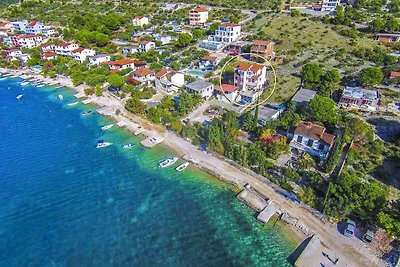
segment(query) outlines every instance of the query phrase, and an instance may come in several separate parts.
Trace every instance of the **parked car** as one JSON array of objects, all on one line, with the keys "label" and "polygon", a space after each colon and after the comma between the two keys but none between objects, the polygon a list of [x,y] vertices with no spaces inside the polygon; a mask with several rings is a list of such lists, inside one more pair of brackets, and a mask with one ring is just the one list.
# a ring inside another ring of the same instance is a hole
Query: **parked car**
[{"label": "parked car", "polygon": [[350,219],[349,218],[346,222],[345,226],[344,235],[350,237],[354,236],[355,229],[356,227],[356,223]]},{"label": "parked car", "polygon": [[367,228],[367,230],[363,237],[363,241],[366,242],[371,243],[373,241],[376,231],[376,227],[369,225]]}]

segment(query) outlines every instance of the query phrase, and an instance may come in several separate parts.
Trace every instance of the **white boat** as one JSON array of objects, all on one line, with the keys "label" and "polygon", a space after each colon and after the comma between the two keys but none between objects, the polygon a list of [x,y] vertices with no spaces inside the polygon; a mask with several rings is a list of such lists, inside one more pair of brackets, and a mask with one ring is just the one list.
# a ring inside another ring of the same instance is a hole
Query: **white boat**
[{"label": "white boat", "polygon": [[127,144],[122,147],[125,149],[130,149],[136,146],[136,144],[130,143],[131,144]]},{"label": "white boat", "polygon": [[175,169],[179,172],[180,172],[184,170],[189,166],[189,162],[186,162],[180,165]]},{"label": "white boat", "polygon": [[159,163],[158,166],[162,168],[165,168],[170,166],[177,162],[178,158],[179,157],[168,157],[168,158]]},{"label": "white boat", "polygon": [[44,84],[40,84],[35,87],[37,88],[41,88],[45,86]]},{"label": "white boat", "polygon": [[30,83],[26,81],[25,82],[21,82],[20,85],[23,86],[28,85]]},{"label": "white boat", "polygon": [[21,95],[20,93],[16,98],[19,100],[23,97],[22,93]]},{"label": "white boat", "polygon": [[71,102],[73,103],[69,103],[66,105],[70,106],[74,106],[78,104],[80,102]]},{"label": "white boat", "polygon": [[7,77],[4,77],[0,78],[0,80],[4,80],[8,78]]},{"label": "white boat", "polygon": [[104,131],[113,127],[114,124],[110,124],[102,127],[100,128]]},{"label": "white boat", "polygon": [[96,143],[96,148],[102,148],[107,147],[112,145],[112,143],[108,142],[104,142],[103,140],[99,140],[97,144]]},{"label": "white boat", "polygon": [[64,99],[63,96],[63,95],[59,94],[58,97],[61,101],[62,100]]},{"label": "white boat", "polygon": [[85,111],[80,114],[83,116],[87,116],[91,114],[93,112],[89,110],[90,111]]}]

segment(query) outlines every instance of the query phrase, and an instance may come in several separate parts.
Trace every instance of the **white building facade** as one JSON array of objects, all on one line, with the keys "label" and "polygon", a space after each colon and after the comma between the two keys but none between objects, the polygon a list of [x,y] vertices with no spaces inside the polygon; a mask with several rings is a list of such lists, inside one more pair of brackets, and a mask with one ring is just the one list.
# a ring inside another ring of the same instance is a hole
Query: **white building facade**
[{"label": "white building facade", "polygon": [[321,11],[324,11],[331,12],[335,11],[336,7],[340,4],[340,0],[323,0],[322,3]]},{"label": "white building facade", "polygon": [[235,41],[239,40],[241,33],[241,27],[239,24],[229,23],[221,23],[218,27],[214,34],[207,39],[210,41],[219,42],[227,44],[227,43],[231,43]]},{"label": "white building facade", "polygon": [[208,18],[208,10],[205,8],[199,7],[195,7],[189,11],[189,24],[193,26],[198,25],[203,25],[207,22]]}]

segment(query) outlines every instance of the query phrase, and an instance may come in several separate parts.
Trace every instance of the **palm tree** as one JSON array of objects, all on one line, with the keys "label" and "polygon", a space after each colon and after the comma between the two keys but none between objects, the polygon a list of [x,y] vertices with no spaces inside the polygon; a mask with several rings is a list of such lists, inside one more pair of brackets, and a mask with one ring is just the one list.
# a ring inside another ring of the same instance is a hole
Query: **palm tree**
[{"label": "palm tree", "polygon": [[305,170],[312,168],[315,164],[315,162],[313,158],[308,154],[307,153],[303,153],[303,154],[299,160],[298,159],[297,165],[301,168]]}]

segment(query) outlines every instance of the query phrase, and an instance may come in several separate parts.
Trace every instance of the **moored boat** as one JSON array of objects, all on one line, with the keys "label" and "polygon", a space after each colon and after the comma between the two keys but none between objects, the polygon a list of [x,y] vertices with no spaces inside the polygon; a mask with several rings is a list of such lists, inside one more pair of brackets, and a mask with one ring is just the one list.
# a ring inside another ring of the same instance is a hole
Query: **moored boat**
[{"label": "moored boat", "polygon": [[162,168],[165,168],[170,166],[177,162],[178,158],[176,157],[168,157],[168,158],[159,163],[158,166]]},{"label": "moored boat", "polygon": [[104,142],[104,140],[99,140],[96,145],[96,148],[102,148],[107,147],[112,145],[112,143],[108,142]]},{"label": "moored boat", "polygon": [[23,86],[27,85],[30,83],[27,81],[23,81],[25,82],[21,82],[20,85]]},{"label": "moored boat", "polygon": [[44,84],[39,84],[35,87],[37,88],[41,88],[45,86]]},{"label": "moored boat", "polygon": [[6,77],[1,77],[0,80],[4,80],[8,78]]},{"label": "moored boat", "polygon": [[21,95],[20,93],[16,98],[19,100],[23,97],[22,93]]},{"label": "moored boat", "polygon": [[175,169],[179,172],[180,172],[184,170],[189,166],[189,162],[186,162],[180,165]]},{"label": "moored boat", "polygon": [[85,111],[80,114],[83,116],[87,116],[91,114],[93,112],[89,110],[90,111]]},{"label": "moored boat", "polygon": [[58,97],[61,101],[62,100],[64,99],[63,96],[63,95],[59,94]]},{"label": "moored boat", "polygon": [[113,127],[114,125],[115,124],[111,124],[107,125],[100,128],[104,131]]},{"label": "moored boat", "polygon": [[130,149],[136,146],[136,144],[130,143],[125,145],[122,147],[125,149]]},{"label": "moored boat", "polygon": [[71,102],[73,103],[69,103],[66,105],[70,106],[74,106],[78,104],[80,102]]}]

